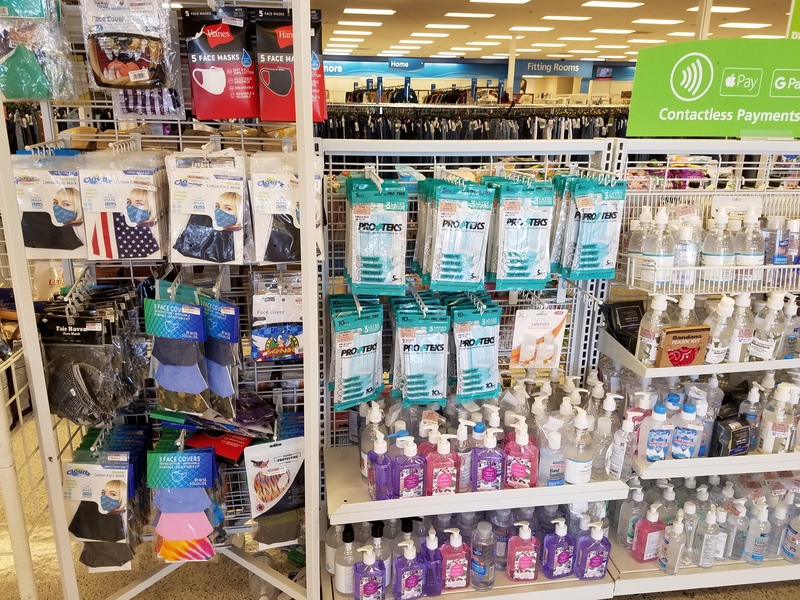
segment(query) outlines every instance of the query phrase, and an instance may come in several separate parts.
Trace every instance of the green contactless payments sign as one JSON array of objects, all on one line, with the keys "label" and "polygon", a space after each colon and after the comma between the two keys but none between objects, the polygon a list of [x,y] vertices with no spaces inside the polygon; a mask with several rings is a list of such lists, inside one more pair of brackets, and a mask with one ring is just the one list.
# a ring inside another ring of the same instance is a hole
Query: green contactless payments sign
[{"label": "green contactless payments sign", "polygon": [[800,44],[791,40],[720,39],[671,44],[641,50],[637,60],[627,135],[633,137],[773,137],[800,138]]}]

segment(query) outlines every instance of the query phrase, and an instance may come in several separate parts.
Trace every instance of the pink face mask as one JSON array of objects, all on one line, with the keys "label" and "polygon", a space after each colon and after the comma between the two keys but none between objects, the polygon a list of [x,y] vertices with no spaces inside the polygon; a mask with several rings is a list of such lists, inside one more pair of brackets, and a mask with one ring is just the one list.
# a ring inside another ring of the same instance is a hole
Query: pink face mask
[{"label": "pink face mask", "polygon": [[201,538],[205,538],[213,532],[213,528],[204,512],[197,512],[193,513],[160,513],[156,529],[157,533],[167,541],[178,541],[197,540]]}]

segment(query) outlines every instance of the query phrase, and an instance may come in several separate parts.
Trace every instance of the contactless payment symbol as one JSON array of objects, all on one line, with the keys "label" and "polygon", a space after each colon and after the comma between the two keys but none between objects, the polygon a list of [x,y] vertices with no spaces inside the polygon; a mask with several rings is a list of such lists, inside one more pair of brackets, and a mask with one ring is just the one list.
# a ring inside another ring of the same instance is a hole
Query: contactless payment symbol
[{"label": "contactless payment symbol", "polygon": [[689,102],[697,100],[704,96],[710,88],[714,77],[713,65],[708,57],[701,53],[694,52],[686,55],[679,59],[673,67],[670,79],[671,90],[678,99]]}]

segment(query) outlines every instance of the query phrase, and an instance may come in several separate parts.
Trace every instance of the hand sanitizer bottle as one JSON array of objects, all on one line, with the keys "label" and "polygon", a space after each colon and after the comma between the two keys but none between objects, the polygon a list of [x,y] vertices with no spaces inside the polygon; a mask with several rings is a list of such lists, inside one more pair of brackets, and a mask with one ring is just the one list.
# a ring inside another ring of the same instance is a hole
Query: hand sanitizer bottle
[{"label": "hand sanitizer bottle", "polygon": [[717,525],[716,507],[712,504],[709,511],[706,515],[704,520],[699,523],[695,536],[692,551],[693,562],[699,567],[708,568],[713,566],[718,543],[719,529]]},{"label": "hand sanitizer bottle", "polygon": [[527,425],[524,418],[520,417],[520,422],[514,424],[515,434],[514,440],[507,445],[505,461],[505,489],[535,487],[538,479],[539,451],[537,447],[531,443],[529,439]]},{"label": "hand sanitizer bottle", "polygon": [[698,266],[699,258],[699,249],[694,230],[691,226],[686,225],[679,228],[674,246],[674,267],[677,267],[672,272],[672,284],[677,287],[683,289],[690,289],[695,286],[697,275],[696,271],[692,269],[677,269],[679,267],[694,267]]},{"label": "hand sanitizer bottle", "polygon": [[634,533],[634,538],[632,544],[632,556],[638,562],[643,563],[657,560],[666,525],[660,520],[658,512],[659,504],[652,504],[648,510],[644,519],[638,521],[635,526]]},{"label": "hand sanitizer bottle", "polygon": [[329,528],[326,534],[325,543],[325,563],[326,571],[333,576],[335,573],[335,559],[336,551],[342,543],[342,540],[344,525],[334,525]]},{"label": "hand sanitizer bottle", "polygon": [[519,521],[514,524],[520,528],[518,535],[511,538],[508,545],[508,552],[507,575],[510,581],[533,581],[537,579],[540,548],[538,540],[533,537],[529,521]]},{"label": "hand sanitizer bottle", "polygon": [[781,503],[773,509],[773,513],[769,518],[769,522],[771,527],[769,543],[767,547],[765,558],[779,558],[781,555],[781,551],[787,532],[788,519],[787,518],[787,508],[786,504]]},{"label": "hand sanitizer bottle", "polygon": [[542,548],[542,572],[549,579],[555,579],[570,576],[573,572],[575,549],[575,538],[568,532],[565,520],[561,518],[551,520],[555,525],[555,531],[545,536]]},{"label": "hand sanitizer bottle", "polygon": [[456,527],[447,530],[451,535],[449,542],[443,545],[440,550],[442,558],[442,562],[443,590],[451,590],[464,589],[470,586],[470,572],[471,550],[463,541],[459,531]]},{"label": "hand sanitizer bottle", "polygon": [[678,508],[677,503],[675,499],[676,495],[672,484],[668,484],[664,489],[661,502],[658,511],[660,520],[664,522],[665,526],[671,524],[677,516]]},{"label": "hand sanitizer bottle", "polygon": [[734,281],[734,269],[714,269],[708,267],[730,267],[735,265],[736,259],[732,237],[727,228],[728,216],[724,209],[720,209],[714,221],[714,231],[709,231],[704,240],[701,253],[701,265],[706,268],[701,271],[701,281],[712,284],[727,283]]},{"label": "hand sanitizer bottle", "polygon": [[546,444],[543,445],[540,454],[540,463],[538,471],[538,487],[546,487],[564,485],[565,481],[566,458],[564,449],[562,447],[562,438],[561,433],[555,431],[551,431],[546,434]]},{"label": "hand sanitizer bottle", "polygon": [[493,589],[495,576],[495,537],[490,523],[482,520],[478,525],[472,537],[471,550],[470,575],[472,587],[480,591]]},{"label": "hand sanitizer bottle", "polygon": [[455,442],[451,442],[451,447],[458,457],[459,463],[459,471],[457,489],[457,493],[469,492],[472,488],[472,449],[468,437],[468,427],[474,427],[474,423],[467,420],[459,420],[459,426],[457,429]]},{"label": "hand sanitizer bottle", "polygon": [[749,347],[753,337],[755,325],[754,316],[750,308],[750,293],[741,293],[736,295],[734,302],[735,303],[734,312],[732,317],[733,323],[733,332],[731,338],[731,342],[725,362],[734,363],[742,362],[746,361],[749,351]]},{"label": "hand sanitizer bottle", "polygon": [[643,317],[640,326],[635,355],[637,359],[646,366],[651,367],[655,365],[658,350],[661,340],[663,329],[670,326],[670,319],[666,312],[668,297],[657,293],[653,299],[649,309]]},{"label": "hand sanitizer bottle", "polygon": [[771,292],[769,296],[765,307],[756,314],[754,322],[755,326],[755,332],[749,348],[748,361],[770,361],[775,359],[786,329],[786,321],[783,311],[784,292]]},{"label": "hand sanitizer bottle", "polygon": [[637,436],[634,430],[634,424],[631,419],[627,418],[623,422],[621,428],[614,433],[611,449],[607,472],[610,480],[627,482],[632,473],[633,456],[636,449]]},{"label": "hand sanitizer bottle", "polygon": [[497,441],[494,435],[499,430],[494,428],[487,430],[483,448],[473,448],[473,470],[472,474],[473,486],[473,491],[479,491],[498,490],[502,489],[504,478],[504,471],[505,455],[502,449],[497,448]]},{"label": "hand sanitizer bottle", "polygon": [[786,296],[788,300],[784,307],[784,312],[786,320],[786,330],[782,345],[778,353],[778,358],[788,359],[792,359],[796,358],[798,350],[797,346],[798,340],[798,335],[800,335],[800,317],[798,314],[797,296],[792,294],[787,293]]},{"label": "hand sanitizer bottle", "polygon": [[603,481],[608,479],[608,459],[613,441],[613,437],[611,433],[611,419],[603,416],[598,418],[597,423],[597,428],[592,438],[593,448],[592,471],[591,478],[595,481]]},{"label": "hand sanitizer bottle", "polygon": [[746,542],[749,525],[749,521],[747,517],[744,499],[736,499],[727,513],[727,520],[724,528],[727,535],[724,557],[736,560],[742,560],[744,549]]},{"label": "hand sanitizer bottle", "polygon": [[376,402],[372,402],[367,415],[367,422],[360,436],[360,453],[361,475],[366,480],[368,476],[368,454],[372,450],[377,437],[377,433],[381,433],[384,437],[388,434],[383,423],[380,407]]},{"label": "hand sanitizer bottle", "polygon": [[387,444],[382,433],[378,430],[373,448],[368,454],[368,492],[372,500],[383,500],[395,498],[392,483],[392,463],[387,453]]},{"label": "hand sanitizer bottle", "polygon": [[641,277],[642,263],[642,253],[644,241],[646,237],[650,232],[652,224],[652,212],[650,206],[645,206],[641,210],[639,220],[639,228],[632,232],[628,242],[628,252],[630,259],[630,268],[629,281],[639,282]]},{"label": "hand sanitizer bottle", "polygon": [[639,486],[632,489],[632,496],[622,503],[618,520],[617,535],[617,543],[622,547],[626,549],[630,549],[634,538],[635,526],[638,521],[645,517],[647,510],[647,506],[644,500],[643,491]]},{"label": "hand sanitizer bottle", "polygon": [[354,548],[355,535],[352,525],[348,524],[344,528],[342,536],[342,543],[336,552],[335,558],[334,577],[334,585],[338,594],[347,597],[352,597],[354,594],[354,566],[356,561],[355,557]]},{"label": "hand sanitizer bottle", "polygon": [[668,215],[665,208],[661,207],[657,212],[654,222],[654,226],[650,232],[644,239],[642,246],[642,260],[641,279],[644,286],[654,291],[662,291],[671,282],[675,258],[675,243],[672,233],[667,229]]},{"label": "hand sanitizer bottle", "polygon": [[386,581],[387,577],[383,560],[377,559],[372,546],[368,545],[357,549],[363,553],[362,562],[355,563],[354,570],[354,596],[355,600],[384,600],[385,594]]},{"label": "hand sanitizer bottle", "polygon": [[783,382],[778,385],[772,398],[764,409],[758,433],[757,449],[758,453],[767,454],[775,454],[793,451],[789,446],[789,441],[791,437],[791,429],[794,423],[794,416],[790,408],[791,392],[793,384]]},{"label": "hand sanitizer bottle", "polygon": [[661,402],[655,405],[651,415],[644,419],[639,431],[639,439],[638,456],[643,460],[650,462],[667,459],[669,457],[674,426],[671,420],[667,419],[667,409]]},{"label": "hand sanitizer bottle", "polygon": [[771,532],[771,526],[768,520],[768,511],[766,507],[762,507],[756,518],[751,519],[744,551],[743,556],[746,561],[752,564],[762,564],[765,558]]},{"label": "hand sanitizer bottle", "polygon": [[782,547],[782,557],[791,563],[797,564],[800,563],[800,515],[793,518],[787,526],[787,530]]},{"label": "hand sanitizer bottle", "polygon": [[578,544],[575,573],[580,580],[601,579],[605,578],[611,547],[610,541],[603,535],[602,523],[589,523],[590,533],[579,540]]},{"label": "hand sanitizer bottle", "polygon": [[720,506],[717,511],[718,540],[717,547],[714,558],[716,562],[722,562],[725,558],[725,551],[727,544],[728,531],[725,527],[728,515],[727,511]]},{"label": "hand sanitizer bottle", "polygon": [[443,588],[443,562],[442,555],[439,549],[438,540],[435,530],[432,527],[421,549],[421,557],[424,567],[424,595],[430,597],[441,595]]},{"label": "hand sanitizer bottle", "polygon": [[417,555],[416,548],[412,540],[406,540],[399,544],[403,554],[394,558],[394,569],[393,590],[395,600],[415,600],[424,596],[425,570],[423,562]]},{"label": "hand sanitizer bottle", "polygon": [[710,326],[710,330],[705,359],[705,364],[720,364],[728,355],[733,333],[735,326],[732,317],[735,308],[733,299],[727,296],[722,296],[714,312],[705,319],[704,324]]},{"label": "hand sanitizer bottle", "polygon": [[426,463],[425,458],[417,454],[417,447],[412,438],[408,436],[405,440],[404,454],[396,459],[393,470],[393,484],[396,498],[404,498],[423,497],[425,491]]},{"label": "hand sanitizer bottle", "polygon": [[589,483],[591,479],[593,455],[591,435],[587,432],[588,424],[586,412],[578,408],[578,414],[574,421],[574,432],[566,452],[566,460],[565,479],[566,483],[575,484]]},{"label": "hand sanitizer bottle", "polygon": [[693,547],[695,537],[700,520],[697,515],[697,506],[690,501],[685,503],[683,508],[684,514],[684,530],[686,537],[686,544],[681,559],[681,566],[690,566],[693,564],[691,551]]},{"label": "hand sanitizer bottle", "polygon": [[676,574],[682,564],[681,561],[682,556],[685,552],[686,542],[686,536],[684,532],[683,513],[681,510],[678,516],[674,523],[666,528],[661,547],[658,560],[659,568],[664,572],[668,574]]},{"label": "hand sanitizer bottle", "polygon": [[392,543],[392,550],[393,556],[399,556],[403,554],[402,549],[398,547],[400,543],[407,540],[411,540],[415,545],[415,547],[419,548],[420,544],[418,537],[414,535],[414,520],[410,518],[401,518],[401,530],[395,537]]},{"label": "hand sanitizer bottle", "polygon": [[[744,217],[744,228],[737,233],[733,240],[736,262],[736,266],[764,266],[764,239],[759,226],[759,217],[752,206]],[[759,284],[762,280],[762,270],[746,269],[737,269],[737,279],[740,283],[751,284]]]},{"label": "hand sanitizer bottle", "polygon": [[456,494],[459,476],[459,462],[458,455],[451,450],[450,439],[457,436],[450,434],[440,435],[440,440],[435,451],[428,455],[426,461],[426,495],[430,496]]},{"label": "hand sanitizer bottle", "polygon": [[696,458],[699,454],[703,430],[703,426],[696,417],[696,407],[688,402],[682,405],[681,413],[673,418],[673,432],[671,448],[671,455],[673,459],[679,459]]}]

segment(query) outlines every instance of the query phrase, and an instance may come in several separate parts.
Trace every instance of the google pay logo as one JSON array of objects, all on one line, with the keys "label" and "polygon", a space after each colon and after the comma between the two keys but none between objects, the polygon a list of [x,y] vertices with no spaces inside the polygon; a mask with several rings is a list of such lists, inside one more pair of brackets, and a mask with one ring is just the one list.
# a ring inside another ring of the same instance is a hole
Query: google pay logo
[{"label": "google pay logo", "polygon": [[687,102],[691,102],[699,99],[705,95],[711,87],[714,77],[714,70],[710,59],[702,53],[693,52],[685,55],[676,62],[672,70],[670,80],[671,89],[677,98]]}]

